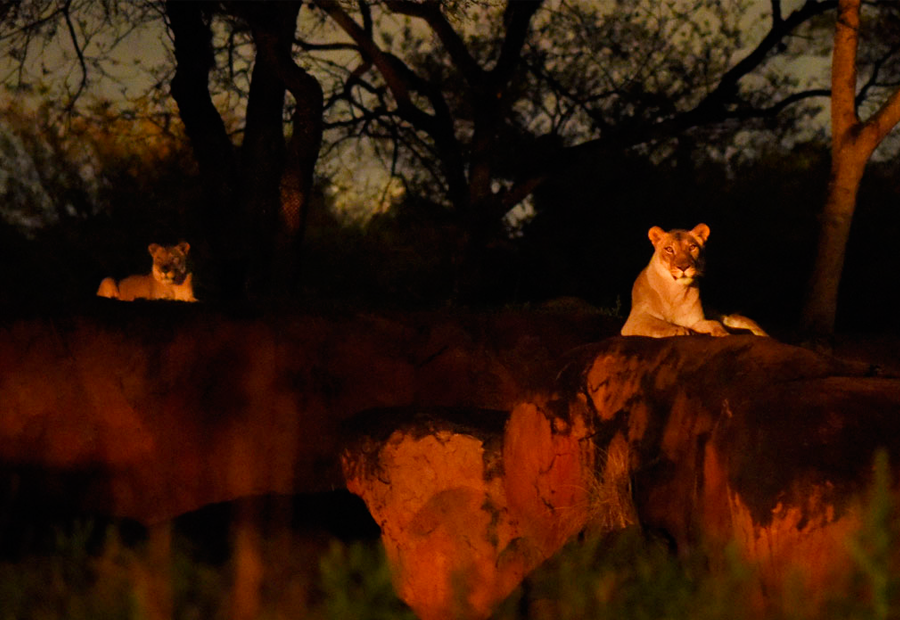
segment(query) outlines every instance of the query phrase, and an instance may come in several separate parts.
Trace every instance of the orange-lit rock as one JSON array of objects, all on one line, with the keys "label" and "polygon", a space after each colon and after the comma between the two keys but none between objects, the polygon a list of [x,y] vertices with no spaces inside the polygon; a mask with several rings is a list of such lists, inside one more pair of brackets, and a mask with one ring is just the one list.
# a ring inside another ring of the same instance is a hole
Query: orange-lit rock
[{"label": "orange-lit rock", "polygon": [[498,412],[419,412],[398,422],[399,411],[384,411],[361,418],[343,459],[348,488],[363,497],[382,530],[400,596],[423,618],[482,618],[514,587],[519,577],[555,552],[572,534],[588,527],[608,531],[639,520],[647,528],[666,532],[682,551],[702,543],[715,567],[728,541],[736,540],[744,558],[758,568],[760,603],[776,599],[789,577],[805,588],[808,596],[819,600],[841,584],[850,566],[846,543],[860,523],[860,497],[869,485],[873,452],[881,445],[900,456],[900,380],[866,377],[869,369],[766,339],[753,337],[701,338],[614,338],[573,351],[559,374],[553,396],[538,397],[542,405],[519,403],[508,417]]},{"label": "orange-lit rock", "polygon": [[[866,369],[758,337],[614,338],[578,348],[559,363],[562,353],[604,335],[604,324],[591,318],[534,313],[383,315],[249,314],[196,305],[98,303],[89,314],[0,322],[0,472],[80,507],[155,523],[208,504],[251,495],[325,490],[344,484],[363,497],[381,527],[402,596],[425,618],[458,611],[465,617],[482,617],[529,571],[581,528],[613,529],[635,521],[668,532],[681,549],[704,541],[713,552],[734,537],[747,559],[759,566],[764,593],[771,596],[797,567],[814,597],[839,586],[849,566],[845,541],[860,521],[860,494],[869,484],[873,451],[882,446],[900,463],[900,380],[866,376]],[[353,437],[342,464],[337,457],[350,430],[341,423],[377,407],[351,424]]]},{"label": "orange-lit rock", "polygon": [[126,304],[98,300],[78,314],[0,321],[0,474],[20,477],[23,485],[40,486],[60,502],[152,523],[210,504],[250,495],[326,490],[343,485],[338,460],[342,420],[371,407],[430,405],[509,409],[534,381],[544,380],[557,357],[568,348],[601,336],[603,321],[544,313],[432,313],[410,314],[262,312],[200,304],[137,302]]},{"label": "orange-lit rock", "polygon": [[495,604],[509,594],[529,571],[551,555],[589,520],[594,474],[594,447],[588,439],[590,421],[575,415],[566,420],[531,404],[522,404],[509,413],[487,410],[383,410],[366,414],[354,422],[353,439],[342,460],[348,489],[362,496],[382,531],[382,539],[393,568],[398,593],[422,619],[486,618]]},{"label": "orange-lit rock", "polygon": [[729,540],[735,539],[745,558],[759,569],[762,591],[769,599],[777,598],[789,575],[807,588],[807,595],[820,601],[840,586],[850,567],[846,538],[859,527],[862,496],[870,483],[873,455],[880,446],[888,449],[894,463],[900,461],[900,380],[866,376],[868,369],[767,339],[735,338],[613,339],[586,349],[580,382],[582,393],[598,415],[597,437],[627,436],[637,514],[645,526],[666,531],[682,549],[703,542],[715,556]]}]

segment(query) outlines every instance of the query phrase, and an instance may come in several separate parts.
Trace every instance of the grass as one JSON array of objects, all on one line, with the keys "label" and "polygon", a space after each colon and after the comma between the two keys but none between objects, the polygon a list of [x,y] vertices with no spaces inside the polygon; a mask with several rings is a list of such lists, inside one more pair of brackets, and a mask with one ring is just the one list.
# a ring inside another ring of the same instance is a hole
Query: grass
[{"label": "grass", "polygon": [[[116,526],[108,527],[97,550],[88,541],[97,537],[94,525],[86,520],[56,534],[51,549],[11,561],[0,562],[0,620],[151,620],[161,616],[189,620],[233,619],[235,558],[230,556],[223,562],[205,560],[190,541],[176,535],[171,542],[170,563],[162,569],[155,567],[152,541],[145,539],[129,545],[122,541]],[[262,619],[299,618],[322,620],[415,618],[393,592],[389,570],[381,545],[376,542],[338,542],[280,535],[261,544],[264,576],[254,617]]]},{"label": "grass", "polygon": [[[101,620],[175,618],[182,620],[215,620],[235,617],[237,559],[230,552],[214,559],[199,551],[191,540],[177,533],[166,540],[164,568],[154,561],[153,537],[124,535],[118,526],[98,526],[90,521],[76,521],[56,531],[49,545],[19,558],[0,561],[0,620]],[[496,611],[494,620],[598,620],[618,618],[637,620],[704,620],[753,618],[753,570],[741,561],[734,549],[727,549],[725,567],[713,572],[701,551],[676,556],[664,540],[648,536],[634,525],[610,534],[587,535],[571,542],[532,574]],[[383,549],[376,541],[344,543],[332,538],[287,533],[259,536],[257,548],[263,571],[250,617],[262,619],[307,618],[314,620],[407,620],[415,617],[394,594]],[[835,594],[823,610],[811,611],[801,590],[786,586],[783,600],[775,601],[764,617],[768,620],[885,620],[900,616],[900,570],[897,563],[898,515],[892,494],[887,456],[881,451],[876,457],[863,528],[848,543],[854,565],[850,589]]]},{"label": "grass", "polygon": [[735,605],[745,594],[742,587],[749,582],[750,570],[739,561],[736,553],[729,551],[727,570],[713,575],[700,554],[678,559],[663,540],[647,536],[635,525],[613,534],[573,541],[531,575],[526,581],[500,608],[494,616],[495,620],[530,619],[536,620],[629,619],[682,619],[701,620],[722,618],[740,620],[747,606]]}]

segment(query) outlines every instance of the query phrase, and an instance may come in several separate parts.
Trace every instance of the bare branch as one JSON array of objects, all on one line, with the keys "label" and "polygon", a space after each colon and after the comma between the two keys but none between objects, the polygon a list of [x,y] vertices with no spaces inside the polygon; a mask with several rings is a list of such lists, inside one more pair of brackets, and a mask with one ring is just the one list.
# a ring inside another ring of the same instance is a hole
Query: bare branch
[{"label": "bare branch", "polygon": [[807,0],[804,4],[785,18],[773,22],[772,27],[754,49],[721,76],[717,85],[694,107],[644,127],[612,127],[599,138],[566,148],[561,156],[553,162],[561,169],[570,164],[572,158],[594,157],[598,151],[610,148],[620,148],[666,138],[696,126],[718,122],[731,118],[744,119],[771,117],[788,106],[801,100],[827,95],[827,91],[816,89],[794,94],[767,108],[731,105],[737,103],[738,83],[742,78],[760,67],[779,43],[801,25],[813,17],[835,8],[838,0]]},{"label": "bare branch", "polygon": [[415,114],[413,110],[420,112],[411,101],[408,85],[400,77],[394,69],[394,64],[366,33],[344,10],[339,3],[334,0],[315,0],[316,4],[332,18],[354,41],[363,53],[369,56],[382,74],[391,91],[401,108],[408,108],[410,113]]},{"label": "bare branch", "polygon": [[786,37],[795,29],[813,17],[835,8],[838,0],[806,0],[802,7],[794,11],[785,19],[774,20],[771,28],[755,48],[723,75],[715,89],[697,106],[698,109],[721,106],[726,102],[732,99],[737,91],[737,84],[742,78],[761,66],[768,55]]},{"label": "bare branch", "polygon": [[752,118],[769,118],[774,117],[781,113],[784,109],[801,101],[821,97],[830,97],[831,93],[830,89],[809,89],[809,90],[793,93],[770,106],[762,108],[753,108],[734,115],[735,118],[751,119]]},{"label": "bare branch", "polygon": [[[454,63],[472,87],[480,88],[487,76],[485,72],[471,55],[462,39],[445,18],[441,12],[439,2],[417,2],[409,0],[387,0],[386,4],[391,11],[401,14],[416,17],[424,20],[439,38]],[[522,4],[533,4],[529,2]]]},{"label": "bare branch", "polygon": [[[465,164],[460,144],[456,138],[452,116],[439,85],[432,84],[418,75],[397,57],[380,49],[371,37],[344,11],[339,2],[332,0],[315,0],[316,4],[330,16],[351,38],[359,48],[364,59],[369,58],[381,75],[397,104],[397,114],[419,130],[426,132],[434,141],[437,149],[440,153],[440,162],[455,198],[451,198],[455,203],[460,201],[466,187]],[[412,99],[412,92],[417,92],[425,96],[433,109],[433,115],[422,109]]]},{"label": "bare branch", "polygon": [[360,50],[357,45],[341,42],[329,43],[313,43],[298,37],[294,39],[294,44],[304,51],[341,51],[346,50],[359,52]]},{"label": "bare branch", "polygon": [[70,10],[72,0],[67,0],[61,9],[67,27],[71,42],[76,53],[79,63],[81,71],[81,78],[77,89],[74,95],[70,96],[69,100],[64,108],[66,112],[70,112],[86,87],[88,74],[84,55],[75,30],[71,17]]},{"label": "bare branch", "polygon": [[866,123],[862,133],[869,135],[863,136],[877,146],[897,124],[900,120],[900,89],[893,92],[889,98],[870,119]]},{"label": "bare branch", "polygon": [[541,5],[543,0],[524,2],[510,0],[507,5],[504,16],[504,21],[506,28],[506,35],[503,42],[498,60],[494,68],[490,73],[489,80],[492,82],[505,85],[511,77],[512,72],[521,57],[521,52],[530,29],[531,20]]},{"label": "bare branch", "polygon": [[772,16],[772,20],[773,22],[772,27],[775,28],[779,27],[783,21],[782,11],[781,6],[781,0],[771,0]]},{"label": "bare branch", "polygon": [[878,82],[879,75],[884,65],[889,59],[900,51],[900,44],[895,44],[883,55],[874,61],[871,72],[868,79],[860,88],[856,98],[856,103],[857,107],[863,103],[866,99],[870,90],[875,87],[884,86],[888,84],[882,84]]}]

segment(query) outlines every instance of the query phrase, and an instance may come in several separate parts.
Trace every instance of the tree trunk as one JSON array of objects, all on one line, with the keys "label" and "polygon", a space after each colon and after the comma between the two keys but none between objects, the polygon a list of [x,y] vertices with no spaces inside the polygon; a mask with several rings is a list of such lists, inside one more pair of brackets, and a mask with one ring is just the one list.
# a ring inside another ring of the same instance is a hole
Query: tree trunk
[{"label": "tree trunk", "polygon": [[[224,9],[245,19],[251,29],[256,50],[247,105],[246,122],[239,162],[221,118],[211,100],[208,85],[209,73],[214,65],[211,46],[211,31],[203,13],[204,4],[169,1],[165,5],[175,39],[176,73],[171,87],[198,161],[206,194],[199,224],[209,239],[209,252],[215,257],[210,268],[216,275],[212,286],[225,298],[262,297],[290,292],[295,283],[306,211],[313,184],[313,173],[322,139],[323,94],[318,81],[292,61],[292,44],[301,2],[256,3],[240,2],[227,3]],[[286,148],[283,116],[286,91],[290,91],[296,102],[291,139]]]},{"label": "tree trunk", "polygon": [[812,339],[827,340],[833,334],[835,322],[839,287],[857,194],[868,156],[861,160],[853,148],[836,149],[833,153],[828,193],[821,218],[818,248],[807,301],[803,310],[803,325],[805,333]]},{"label": "tree trunk", "polygon": [[885,104],[865,124],[858,119],[856,107],[856,59],[859,37],[861,0],[840,0],[834,39],[831,110],[832,128],[832,165],[827,198],[822,217],[818,251],[809,289],[809,295],[802,312],[802,329],[809,340],[819,346],[825,345],[834,333],[839,284],[857,195],[866,164],[875,148],[900,119],[900,90],[894,92]]},{"label": "tree trunk", "polygon": [[239,199],[238,166],[232,144],[220,115],[212,101],[208,86],[209,74],[214,65],[210,26],[204,15],[205,6],[200,3],[168,1],[164,7],[173,34],[176,69],[171,85],[171,93],[177,104],[199,168],[205,197],[196,213],[200,235],[200,256],[207,255],[203,280],[216,297],[235,298],[243,296],[244,282],[239,266],[243,264],[243,240],[240,233],[245,229]]},{"label": "tree trunk", "polygon": [[300,5],[294,2],[240,5],[241,13],[250,24],[256,51],[247,108],[245,133],[241,151],[242,172],[245,180],[243,201],[253,224],[249,232],[253,242],[253,251],[250,256],[250,296],[266,297],[280,284],[272,280],[276,242],[282,225],[279,219],[281,197],[280,192],[281,179],[285,169],[286,155],[283,116],[286,86],[279,73],[277,58],[284,57],[289,59]]},{"label": "tree trunk", "polygon": [[280,181],[280,222],[279,233],[276,239],[276,279],[292,289],[296,288],[302,266],[301,251],[314,184],[314,172],[322,141],[323,129],[324,97],[322,89],[317,79],[291,61],[282,73],[282,77],[295,102],[292,120],[292,132],[287,147],[286,161]]},{"label": "tree trunk", "polygon": [[[296,64],[292,56],[293,37],[301,2],[242,4],[241,11],[251,25],[256,51],[256,62],[253,75],[254,86],[259,76],[265,110],[260,109],[260,129],[264,126],[265,130],[253,135],[250,145],[251,110],[248,106],[248,134],[245,140],[245,165],[252,168],[250,186],[261,185],[258,192],[248,193],[248,200],[256,204],[258,223],[256,236],[259,244],[256,260],[257,293],[279,296],[291,293],[296,287],[299,272],[300,250],[323,130],[323,92],[317,79]],[[285,146],[283,115],[285,91],[290,92],[294,99],[291,137]]]}]

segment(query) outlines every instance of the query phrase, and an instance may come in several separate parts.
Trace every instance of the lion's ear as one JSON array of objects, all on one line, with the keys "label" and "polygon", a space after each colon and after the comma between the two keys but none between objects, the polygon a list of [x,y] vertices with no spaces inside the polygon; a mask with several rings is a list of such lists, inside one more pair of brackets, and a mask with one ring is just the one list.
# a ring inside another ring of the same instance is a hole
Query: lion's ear
[{"label": "lion's ear", "polygon": [[709,236],[710,232],[710,228],[704,223],[700,223],[692,229],[691,234],[697,238],[701,243],[701,244],[705,244]]},{"label": "lion's ear", "polygon": [[190,248],[190,244],[186,242],[182,241],[177,246],[177,247],[180,251],[186,255],[189,252]]},{"label": "lion's ear", "polygon": [[153,243],[148,246],[148,250],[150,255],[155,257],[157,253],[163,249],[161,246],[155,243]]},{"label": "lion's ear", "polygon": [[666,234],[664,230],[658,226],[653,226],[648,232],[648,237],[653,245],[656,246],[657,244]]}]

